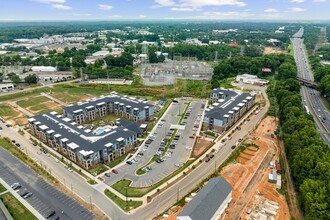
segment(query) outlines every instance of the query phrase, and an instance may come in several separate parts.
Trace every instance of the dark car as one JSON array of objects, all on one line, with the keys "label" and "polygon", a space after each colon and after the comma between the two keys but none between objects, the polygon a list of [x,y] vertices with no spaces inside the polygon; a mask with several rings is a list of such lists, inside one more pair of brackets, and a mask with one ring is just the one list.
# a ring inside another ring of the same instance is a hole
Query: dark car
[{"label": "dark car", "polygon": [[234,145],[230,148],[233,149],[237,148],[236,147],[236,145]]},{"label": "dark car", "polygon": [[206,158],[205,162],[209,162],[210,160],[209,156],[208,158]]},{"label": "dark car", "polygon": [[211,159],[215,156],[214,155],[215,154],[210,155],[210,159]]},{"label": "dark car", "polygon": [[58,216],[56,216],[51,219],[52,220],[59,220],[61,218]]},{"label": "dark car", "polygon": [[15,140],[11,140],[12,144],[13,143],[17,142]]},{"label": "dark car", "polygon": [[20,147],[20,144],[18,143],[14,144],[18,147]]},{"label": "dark car", "polygon": [[110,173],[105,173],[106,178],[107,177],[111,177]]},{"label": "dark car", "polygon": [[27,194],[22,197],[25,199],[26,199],[32,196],[33,194],[30,192],[27,193]]},{"label": "dark car", "polygon": [[29,192],[27,191],[21,191],[23,192],[19,193],[20,196],[24,198]]},{"label": "dark car", "polygon": [[56,214],[56,212],[54,211],[52,211],[50,212],[46,215],[47,220],[49,218],[50,218]]},{"label": "dark car", "polygon": [[130,160],[126,161],[126,162],[128,165],[132,165],[132,161],[128,161]]},{"label": "dark car", "polygon": [[114,169],[111,171],[115,174],[118,174],[118,171]]}]

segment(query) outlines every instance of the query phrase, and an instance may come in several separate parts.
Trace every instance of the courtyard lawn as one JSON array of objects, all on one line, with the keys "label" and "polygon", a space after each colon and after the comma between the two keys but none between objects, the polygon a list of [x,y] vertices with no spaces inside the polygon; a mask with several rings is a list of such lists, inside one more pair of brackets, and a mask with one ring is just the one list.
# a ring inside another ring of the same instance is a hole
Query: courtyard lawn
[{"label": "courtyard lawn", "polygon": [[18,105],[24,108],[27,108],[38,105],[45,102],[49,101],[51,100],[43,96],[37,96],[35,97],[30,97],[24,100],[21,100],[17,102],[17,106]]},{"label": "courtyard lawn", "polygon": [[8,118],[9,119],[17,116],[18,115],[20,114],[14,110],[11,106],[5,105],[0,105],[0,116],[6,119]]},{"label": "courtyard lawn", "polygon": [[1,183],[0,186],[0,193],[1,193],[7,190]]}]

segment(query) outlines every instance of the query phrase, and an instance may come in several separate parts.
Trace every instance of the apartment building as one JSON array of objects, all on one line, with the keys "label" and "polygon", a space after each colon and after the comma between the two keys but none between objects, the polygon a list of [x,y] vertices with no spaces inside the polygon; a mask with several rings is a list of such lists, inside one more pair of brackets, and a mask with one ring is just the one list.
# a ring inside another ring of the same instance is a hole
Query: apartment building
[{"label": "apartment building", "polygon": [[71,119],[58,114],[55,112],[50,112],[32,117],[28,119],[30,129],[31,133],[41,141],[54,149],[74,162],[87,170],[101,163],[105,163],[106,164],[119,157],[137,146],[137,133],[120,125],[116,125],[112,126],[108,125],[92,130],[85,128],[77,123],[75,118]]},{"label": "apartment building", "polygon": [[112,94],[107,96],[103,96],[99,98],[95,98],[75,105],[69,106],[64,108],[63,111],[64,116],[69,118],[79,124],[96,119],[98,117],[102,117],[108,114],[114,114],[120,117],[128,119],[132,121],[139,121],[139,122],[152,120],[156,111],[155,106],[150,104],[146,101],[138,99],[132,97],[122,96],[116,94]]},{"label": "apartment building", "polygon": [[213,130],[220,133],[224,131],[230,127],[242,117],[255,103],[255,94],[246,93],[242,93],[238,91],[230,90],[221,88],[217,88],[212,91],[210,97],[211,103],[212,105],[206,109],[203,121],[203,130]]}]

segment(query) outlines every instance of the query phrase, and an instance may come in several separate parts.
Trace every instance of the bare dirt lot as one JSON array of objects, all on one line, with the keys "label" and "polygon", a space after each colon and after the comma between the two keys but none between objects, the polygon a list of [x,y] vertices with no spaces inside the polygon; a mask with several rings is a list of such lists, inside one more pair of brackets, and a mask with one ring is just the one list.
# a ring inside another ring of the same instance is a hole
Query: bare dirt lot
[{"label": "bare dirt lot", "polygon": [[195,143],[193,151],[191,157],[197,158],[210,148],[212,146],[212,142],[208,140],[204,139],[198,138]]},{"label": "bare dirt lot", "polygon": [[283,50],[277,48],[271,47],[265,47],[264,52],[264,54],[270,54],[275,53],[280,54],[284,54],[287,53]]},{"label": "bare dirt lot", "polygon": [[[236,160],[236,162],[229,165],[223,169],[221,173],[229,183],[233,186],[232,201],[227,211],[226,219],[251,219],[251,215],[261,211],[257,209],[262,206],[265,201],[272,201],[279,205],[275,219],[290,219],[289,209],[284,196],[278,193],[276,189],[276,185],[268,182],[268,175],[271,171],[268,166],[270,161],[278,160],[279,152],[275,146],[276,140],[269,137],[271,133],[273,133],[277,126],[273,117],[266,117],[261,123],[254,133],[252,133],[248,142],[256,145],[260,148],[256,151],[256,148],[248,148],[242,152]],[[252,210],[251,214],[246,214],[249,209]]]}]

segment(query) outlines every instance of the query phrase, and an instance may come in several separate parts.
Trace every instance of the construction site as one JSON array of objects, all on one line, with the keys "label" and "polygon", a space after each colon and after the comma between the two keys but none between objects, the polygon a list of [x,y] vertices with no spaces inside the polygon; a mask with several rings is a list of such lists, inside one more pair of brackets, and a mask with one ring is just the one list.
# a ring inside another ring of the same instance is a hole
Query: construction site
[{"label": "construction site", "polygon": [[166,60],[162,63],[151,64],[146,62],[141,64],[141,71],[140,76],[142,77],[144,85],[153,86],[167,85],[171,85],[176,83],[176,79],[181,78],[181,79],[202,80],[211,80],[213,72],[213,68],[205,62],[197,61],[197,57],[183,57],[179,56],[174,58],[173,60]]},{"label": "construction site", "polygon": [[[280,194],[281,188],[281,170],[279,164],[275,162],[279,161],[280,151],[277,141],[273,136],[274,132],[277,127],[277,123],[274,117],[266,117],[255,131],[251,133],[246,142],[250,147],[245,148],[236,159],[235,162],[228,165],[222,170],[221,175],[233,186],[232,201],[227,210],[225,219],[247,219],[264,220],[273,219],[275,220],[290,219],[290,212],[284,195]],[[272,180],[276,176],[279,182]]]}]

